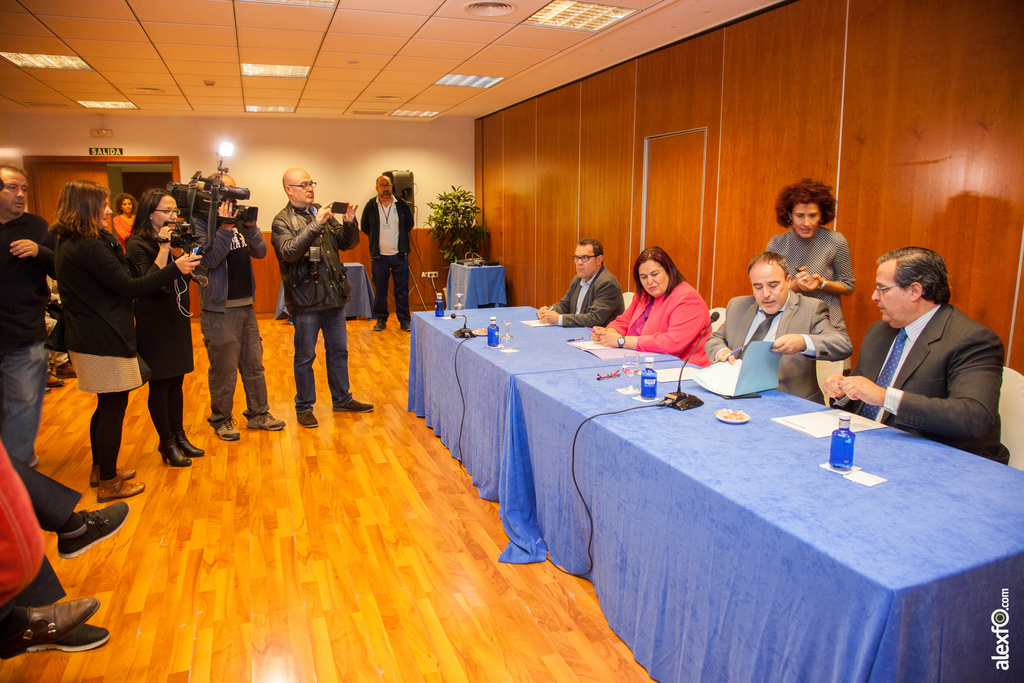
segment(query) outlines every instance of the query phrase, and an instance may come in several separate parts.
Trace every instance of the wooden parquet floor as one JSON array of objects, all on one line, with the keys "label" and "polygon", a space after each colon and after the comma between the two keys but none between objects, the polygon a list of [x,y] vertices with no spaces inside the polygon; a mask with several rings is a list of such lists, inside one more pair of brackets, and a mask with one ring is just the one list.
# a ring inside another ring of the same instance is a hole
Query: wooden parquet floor
[{"label": "wooden parquet floor", "polygon": [[[480,499],[469,478],[424,422],[406,410],[409,339],[392,318],[388,331],[373,334],[371,321],[349,321],[351,387],[356,398],[376,404],[374,414],[332,414],[321,345],[316,363],[319,429],[298,428],[293,410],[292,329],[285,321],[260,320],[272,413],[289,423],[282,432],[253,431],[240,424],[241,441],[221,442],[205,422],[209,408],[206,357],[197,320],[192,324],[196,370],[185,378],[185,425],[192,441],[208,453],[188,469],[164,467],[146,405],[147,387],[131,393],[119,465],[137,469],[147,492],[128,501],[132,509],[124,530],[75,559],[58,558],[55,534],[47,534],[47,553],[70,597],[96,596],[103,605],[91,622],[112,631],[108,644],[87,654],[36,653],[0,662],[0,681],[113,683],[127,681],[296,683],[346,681],[438,682],[601,681],[612,683],[650,680],[606,622],[591,584],[559,572],[550,564],[519,566],[497,563],[506,541],[495,504]],[[87,426],[96,401],[69,382],[46,397],[37,448],[40,471],[84,493],[79,508],[101,509],[88,482],[90,455]],[[241,417],[245,397],[239,382],[234,415]]]}]

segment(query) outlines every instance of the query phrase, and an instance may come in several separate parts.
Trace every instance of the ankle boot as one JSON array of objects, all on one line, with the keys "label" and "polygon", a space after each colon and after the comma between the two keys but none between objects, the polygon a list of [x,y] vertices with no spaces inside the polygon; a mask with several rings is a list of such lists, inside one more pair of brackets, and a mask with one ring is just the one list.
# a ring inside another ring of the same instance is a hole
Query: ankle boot
[{"label": "ankle boot", "polygon": [[201,457],[205,454],[204,450],[198,448],[189,442],[184,431],[173,431],[174,439],[179,450],[185,455],[191,458],[196,458]]},{"label": "ankle boot", "polygon": [[145,489],[145,485],[140,483],[126,483],[120,475],[116,475],[113,479],[107,480],[99,480],[98,487],[97,501],[101,503],[119,499],[131,497],[142,493]]},{"label": "ankle boot", "polygon": [[187,467],[191,466],[192,462],[188,457],[184,456],[177,446],[175,438],[173,437],[161,442],[158,446],[158,450],[161,455],[163,461],[173,467]]},{"label": "ankle boot", "polygon": [[[90,476],[90,486],[94,488],[98,486],[100,474],[100,467],[97,465],[93,465]],[[123,480],[128,480],[134,478],[136,475],[136,471],[131,469],[125,469],[117,468],[117,472]]]}]

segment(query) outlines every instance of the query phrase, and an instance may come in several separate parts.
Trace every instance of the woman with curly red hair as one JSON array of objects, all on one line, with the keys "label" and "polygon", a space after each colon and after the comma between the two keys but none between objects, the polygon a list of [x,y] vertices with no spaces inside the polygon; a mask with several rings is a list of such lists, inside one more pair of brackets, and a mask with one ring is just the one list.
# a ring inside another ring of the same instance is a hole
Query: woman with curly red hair
[{"label": "woman with curly red hair", "polygon": [[846,331],[840,297],[853,293],[855,282],[848,244],[844,236],[836,231],[819,228],[828,224],[836,217],[836,203],[831,186],[806,178],[782,189],[776,201],[775,210],[777,223],[788,230],[768,241],[767,250],[781,254],[788,260],[793,281],[789,289],[824,301],[829,306],[829,318],[832,325],[842,331]]}]

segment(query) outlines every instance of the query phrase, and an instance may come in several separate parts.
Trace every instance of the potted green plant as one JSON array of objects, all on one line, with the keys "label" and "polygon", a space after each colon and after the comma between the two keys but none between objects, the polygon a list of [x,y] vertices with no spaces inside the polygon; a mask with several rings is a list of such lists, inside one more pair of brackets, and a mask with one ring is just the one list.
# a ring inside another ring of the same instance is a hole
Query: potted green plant
[{"label": "potted green plant", "polygon": [[438,242],[438,246],[447,262],[456,262],[470,252],[476,253],[488,232],[485,227],[477,223],[477,215],[481,210],[476,206],[474,194],[460,187],[452,186],[452,191],[439,193],[436,202],[428,202],[427,206],[434,212],[427,219],[430,237]]}]

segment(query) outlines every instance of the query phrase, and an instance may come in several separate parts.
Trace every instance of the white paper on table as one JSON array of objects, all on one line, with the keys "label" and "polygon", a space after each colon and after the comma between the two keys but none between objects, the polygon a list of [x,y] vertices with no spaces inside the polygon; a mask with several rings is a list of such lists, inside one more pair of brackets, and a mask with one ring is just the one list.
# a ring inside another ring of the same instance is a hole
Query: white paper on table
[{"label": "white paper on table", "polygon": [[870,487],[888,481],[888,480],[866,472],[860,471],[856,471],[846,475],[842,478]]},{"label": "white paper on table", "polygon": [[[846,411],[832,409],[797,415],[771,418],[776,422],[816,438],[822,438],[830,436],[839,426],[839,414]],[[882,423],[869,420],[858,415],[852,415],[851,424],[851,430],[856,433],[886,427]]]},{"label": "white paper on table", "polygon": [[847,470],[841,470],[832,468],[830,464],[826,462],[818,466],[828,471],[836,473],[844,476],[852,472],[861,471],[859,470],[863,469],[857,466],[853,466]]},{"label": "white paper on table", "polygon": [[[594,341],[584,340],[585,341],[568,342],[569,345],[582,350],[591,351],[606,348],[599,343]],[[612,350],[627,352],[632,350],[629,349],[616,349]]]},{"label": "white paper on table", "polygon": [[522,323],[529,326],[534,327],[553,326],[554,324],[544,322],[538,319],[534,320],[530,320],[520,321]]},{"label": "white paper on table", "polygon": [[[679,374],[680,368],[670,368],[666,369],[661,369],[657,370],[658,377],[657,380],[660,383],[678,383],[679,379]],[[697,366],[687,366],[683,373],[682,380],[691,380],[696,373],[702,369]]]}]

